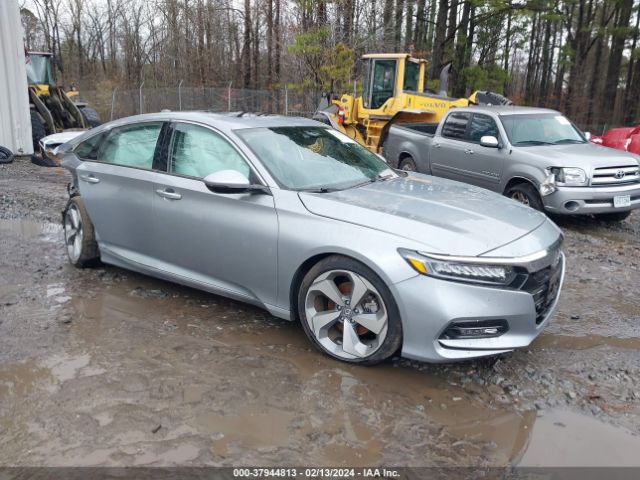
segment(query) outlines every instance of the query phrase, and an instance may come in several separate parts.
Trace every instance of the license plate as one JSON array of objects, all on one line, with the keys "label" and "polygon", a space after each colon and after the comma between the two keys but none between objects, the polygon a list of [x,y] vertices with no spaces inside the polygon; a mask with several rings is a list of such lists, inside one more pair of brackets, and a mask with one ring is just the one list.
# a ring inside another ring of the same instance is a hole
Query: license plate
[{"label": "license plate", "polygon": [[621,195],[619,196],[614,196],[613,203],[615,208],[619,208],[632,206],[631,205],[631,200],[630,195]]}]

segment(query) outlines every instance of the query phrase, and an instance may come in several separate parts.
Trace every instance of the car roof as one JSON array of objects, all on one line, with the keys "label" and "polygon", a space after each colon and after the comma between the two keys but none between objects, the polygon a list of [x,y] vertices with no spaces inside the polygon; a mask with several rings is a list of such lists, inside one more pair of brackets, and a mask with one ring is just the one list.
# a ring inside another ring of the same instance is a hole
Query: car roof
[{"label": "car roof", "polygon": [[162,112],[138,115],[122,118],[109,123],[110,128],[139,122],[160,121],[187,121],[205,124],[225,131],[263,127],[310,126],[327,126],[320,122],[306,118],[277,115],[236,112],[231,112],[183,111],[176,112],[166,111]]},{"label": "car roof", "polygon": [[534,107],[498,105],[494,106],[486,105],[474,105],[476,106],[464,107],[459,110],[488,113],[492,112],[499,115],[512,115],[535,114],[561,114],[557,111],[551,109]]}]

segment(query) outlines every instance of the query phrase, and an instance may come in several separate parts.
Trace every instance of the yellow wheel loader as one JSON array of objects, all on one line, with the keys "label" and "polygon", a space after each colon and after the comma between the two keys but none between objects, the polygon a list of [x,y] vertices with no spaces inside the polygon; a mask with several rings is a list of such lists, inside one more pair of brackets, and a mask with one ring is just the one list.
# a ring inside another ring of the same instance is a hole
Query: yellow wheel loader
[{"label": "yellow wheel loader", "polygon": [[[26,52],[25,57],[28,82],[33,143],[35,152],[39,151],[39,142],[44,136],[71,130],[83,130],[100,125],[100,118],[97,112],[85,103],[74,102],[62,87],[56,85],[53,73],[53,57],[51,53],[39,52]],[[77,99],[77,92],[75,92],[71,96]]]},{"label": "yellow wheel loader", "polygon": [[512,102],[502,95],[493,92],[477,91],[468,98],[451,98],[447,96],[447,83],[451,65],[446,65],[440,76],[440,87],[438,93],[428,91],[426,87],[426,60],[412,57],[408,54],[368,54],[361,57],[366,64],[362,96],[345,94],[336,99],[327,98],[314,117],[331,125],[354,139],[374,153],[381,153],[385,138],[391,124],[398,122],[432,124],[437,124],[449,109],[476,104],[510,105]]}]

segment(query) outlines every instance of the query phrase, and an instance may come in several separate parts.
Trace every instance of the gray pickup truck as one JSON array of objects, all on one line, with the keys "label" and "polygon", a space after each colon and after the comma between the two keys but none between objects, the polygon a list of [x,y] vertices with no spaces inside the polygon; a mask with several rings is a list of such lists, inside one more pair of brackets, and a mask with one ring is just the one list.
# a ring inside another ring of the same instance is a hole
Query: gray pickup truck
[{"label": "gray pickup truck", "polygon": [[557,214],[593,214],[605,220],[620,221],[628,217],[632,209],[640,208],[640,179],[639,156],[589,143],[586,136],[561,114],[552,110],[526,107],[474,107],[452,109],[439,124],[392,124],[384,144],[384,154],[389,164],[395,168],[430,174],[472,184],[498,192],[539,210]]}]

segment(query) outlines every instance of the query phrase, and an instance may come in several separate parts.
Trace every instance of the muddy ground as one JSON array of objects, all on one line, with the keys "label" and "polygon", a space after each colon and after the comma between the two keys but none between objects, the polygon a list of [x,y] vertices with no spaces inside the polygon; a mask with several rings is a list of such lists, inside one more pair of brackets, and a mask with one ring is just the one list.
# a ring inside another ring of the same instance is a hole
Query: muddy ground
[{"label": "muddy ground", "polygon": [[0,465],[347,465],[351,466],[498,465],[640,465],[640,272],[640,211],[615,227],[587,219],[559,221],[566,234],[567,276],[557,317],[529,348],[494,359],[438,367],[397,359],[373,368],[352,367],[326,358],[310,346],[299,325],[276,319],[260,309],[113,267],[79,270],[66,263],[60,223],[68,174],[59,169],[38,167],[24,161],[0,166]]}]

